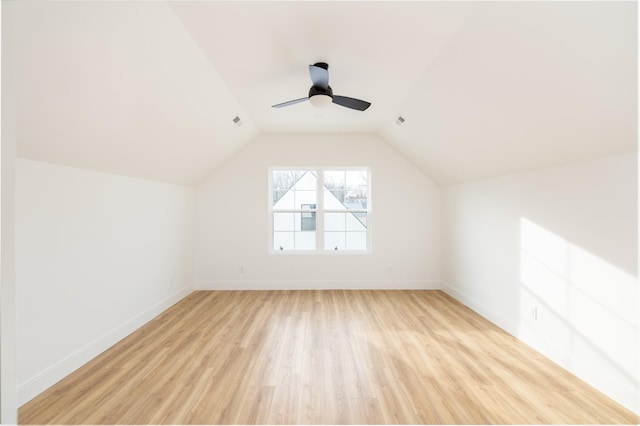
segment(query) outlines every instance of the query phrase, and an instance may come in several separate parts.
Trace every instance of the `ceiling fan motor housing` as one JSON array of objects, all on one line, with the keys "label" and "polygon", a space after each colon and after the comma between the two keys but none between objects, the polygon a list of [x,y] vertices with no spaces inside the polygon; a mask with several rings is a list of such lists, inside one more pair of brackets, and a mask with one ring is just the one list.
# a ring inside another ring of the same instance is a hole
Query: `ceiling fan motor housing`
[{"label": "ceiling fan motor housing", "polygon": [[324,87],[313,85],[309,92],[309,102],[315,107],[325,107],[329,105],[333,102],[333,94],[332,90],[330,86]]},{"label": "ceiling fan motor housing", "polygon": [[325,95],[330,97],[333,98],[333,92],[330,86],[327,86],[327,88],[325,88],[318,86],[312,86],[309,91],[309,95],[308,93],[309,98],[310,98],[317,95]]}]

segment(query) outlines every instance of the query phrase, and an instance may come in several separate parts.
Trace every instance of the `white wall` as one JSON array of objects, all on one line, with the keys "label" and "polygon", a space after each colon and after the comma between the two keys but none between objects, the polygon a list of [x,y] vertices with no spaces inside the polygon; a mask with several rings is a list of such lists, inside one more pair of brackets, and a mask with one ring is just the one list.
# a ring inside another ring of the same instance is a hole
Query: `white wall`
[{"label": "white wall", "polygon": [[[374,134],[262,134],[211,174],[197,189],[196,198],[195,279],[197,288],[206,289],[342,288],[440,288],[440,190],[432,181]],[[268,235],[268,167],[315,167],[369,167],[371,174],[371,254],[338,254],[334,253],[312,254],[269,254]]]},{"label": "white wall", "polygon": [[2,144],[0,152],[1,211],[0,244],[1,251],[0,272],[0,425],[17,424],[17,414],[18,402],[16,386],[16,334],[14,244],[14,163],[16,147],[16,131],[15,50],[13,44],[13,30],[14,2],[2,2],[0,7],[1,17],[2,60],[1,111],[2,122],[1,129],[1,138]]},{"label": "white wall", "polygon": [[451,187],[443,190],[443,289],[559,364],[634,411],[640,413],[638,361],[639,345],[637,257],[637,154],[622,156],[509,176]]},{"label": "white wall", "polygon": [[18,387],[20,404],[24,403],[134,330],[189,293],[193,285],[192,270],[194,190],[190,188],[25,160],[16,159],[16,208],[15,223],[16,255]]}]

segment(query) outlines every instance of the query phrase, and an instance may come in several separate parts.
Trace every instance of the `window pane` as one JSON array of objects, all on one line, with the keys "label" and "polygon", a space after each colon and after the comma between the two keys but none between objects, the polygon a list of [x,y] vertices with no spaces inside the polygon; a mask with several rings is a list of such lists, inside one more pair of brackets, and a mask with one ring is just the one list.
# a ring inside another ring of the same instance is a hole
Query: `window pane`
[{"label": "window pane", "polygon": [[336,190],[345,190],[345,183],[346,176],[345,171],[325,171],[323,175],[324,177],[324,187],[331,191]]},{"label": "window pane", "polygon": [[341,209],[367,209],[368,194],[368,171],[364,170],[355,170],[353,171],[328,171],[324,172],[324,201],[326,209],[340,210]]},{"label": "window pane", "polygon": [[324,197],[324,205],[326,209],[344,209],[345,185],[345,177],[346,179],[345,171],[325,171],[323,175]]},{"label": "window pane", "polygon": [[[304,212],[300,214],[300,221],[301,221],[300,225],[301,231],[316,231],[316,211],[310,211],[308,212]],[[302,205],[302,209],[316,209],[315,203],[310,205]]]},{"label": "window pane", "polygon": [[346,171],[346,191],[344,201],[344,205],[349,209],[367,209],[368,187],[368,173],[365,169],[361,171]]},{"label": "window pane", "polygon": [[315,212],[310,212],[308,213],[292,213],[294,216],[294,229],[296,232],[303,231],[315,231],[316,227]]},{"label": "window pane", "polygon": [[346,231],[345,217],[346,213],[324,213],[324,229],[328,231]]},{"label": "window pane", "polygon": [[326,189],[323,191],[324,201],[324,208],[330,210],[345,210],[346,208],[343,202],[345,198],[345,191],[330,191]]},{"label": "window pane", "polygon": [[288,213],[277,212],[273,214],[273,222],[274,226],[273,239],[273,250],[316,250],[316,211],[311,211],[307,213]]},{"label": "window pane", "polygon": [[367,212],[354,212],[342,213],[332,212],[324,214],[324,226],[326,231],[357,231],[364,232],[367,228]]},{"label": "window pane", "polygon": [[273,231],[289,231],[291,232],[295,230],[295,213],[273,213]]},{"label": "window pane", "polygon": [[316,250],[316,238],[315,232],[306,232],[295,232],[294,240],[295,246],[295,250]]},{"label": "window pane", "polygon": [[354,171],[346,171],[345,173],[346,189],[351,190],[359,190],[366,189],[368,184],[368,172],[365,170],[358,170]]},{"label": "window pane", "polygon": [[324,250],[344,250],[346,246],[345,237],[345,232],[324,232]]},{"label": "window pane", "polygon": [[300,176],[298,180],[294,185],[297,190],[311,190],[316,191],[316,176],[315,172],[311,171],[305,171],[302,176]]},{"label": "window pane", "polygon": [[311,191],[307,190],[298,190],[297,187],[294,191],[295,207],[293,208],[298,209],[305,208],[304,205],[316,205],[316,190]]},{"label": "window pane", "polygon": [[273,235],[274,246],[273,247],[274,250],[294,250],[294,232],[274,232]]},{"label": "window pane", "polygon": [[294,192],[297,190],[315,190],[316,178],[314,172],[303,170],[276,170],[272,172],[272,183],[273,209],[290,209],[295,208],[295,199]]},{"label": "window pane", "polygon": [[324,214],[324,236],[325,240],[324,245],[324,250],[335,250],[336,246],[340,250],[367,250],[367,226],[366,228],[367,217],[367,213],[348,212],[344,213],[332,212]]},{"label": "window pane", "polygon": [[367,232],[346,232],[346,250],[367,250]]},{"label": "window pane", "polygon": [[276,192],[274,189],[274,201],[273,210],[289,210],[295,208],[295,200],[294,191],[290,191],[279,194],[279,198],[277,202],[275,202],[276,198]]},{"label": "window pane", "polygon": [[354,212],[352,213],[348,213],[346,219],[346,231],[366,231],[367,227],[367,212]]}]

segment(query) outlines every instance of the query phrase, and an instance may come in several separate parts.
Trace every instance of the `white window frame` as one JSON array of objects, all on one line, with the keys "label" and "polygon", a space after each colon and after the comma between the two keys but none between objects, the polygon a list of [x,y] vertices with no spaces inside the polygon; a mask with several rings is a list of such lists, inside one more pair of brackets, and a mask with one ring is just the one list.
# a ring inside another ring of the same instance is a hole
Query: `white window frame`
[{"label": "white window frame", "polygon": [[[356,255],[371,254],[372,250],[372,221],[371,204],[372,206],[371,169],[368,167],[322,167],[286,166],[284,167],[269,167],[268,172],[268,254],[281,255]],[[273,234],[273,218],[274,212],[293,213],[309,212],[311,210],[305,209],[273,210],[273,172],[277,170],[307,171],[316,172],[316,228],[315,232],[316,240],[316,246],[315,250],[275,250],[273,246],[274,241]],[[330,171],[367,171],[367,209],[348,209],[346,212],[363,212],[367,214],[366,250],[324,250],[324,213],[333,213],[331,212],[345,213],[346,210],[324,210],[324,173]]]}]

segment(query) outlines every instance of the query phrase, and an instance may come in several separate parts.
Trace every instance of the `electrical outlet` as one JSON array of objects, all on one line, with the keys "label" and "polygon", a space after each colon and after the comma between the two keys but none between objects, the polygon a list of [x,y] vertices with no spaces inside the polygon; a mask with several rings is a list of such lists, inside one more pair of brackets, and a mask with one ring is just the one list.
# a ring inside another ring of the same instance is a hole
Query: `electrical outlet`
[{"label": "electrical outlet", "polygon": [[244,265],[243,267],[242,265],[238,267],[238,272],[242,274],[243,272],[244,274]]},{"label": "electrical outlet", "polygon": [[537,306],[533,306],[535,307],[531,308],[531,318],[536,321],[538,320],[538,308]]}]

